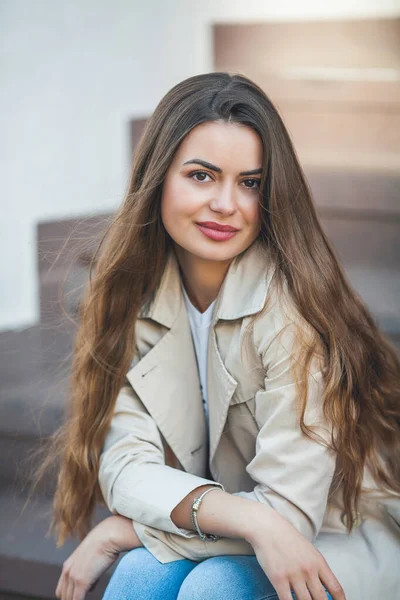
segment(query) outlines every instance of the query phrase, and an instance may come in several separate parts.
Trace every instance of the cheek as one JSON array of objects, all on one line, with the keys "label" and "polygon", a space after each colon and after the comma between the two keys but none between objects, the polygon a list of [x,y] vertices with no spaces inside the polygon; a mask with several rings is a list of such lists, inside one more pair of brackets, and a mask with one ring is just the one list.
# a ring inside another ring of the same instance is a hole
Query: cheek
[{"label": "cheek", "polygon": [[170,235],[174,233],[179,223],[182,224],[182,219],[185,219],[188,215],[190,211],[187,200],[187,194],[185,193],[184,186],[179,185],[175,182],[166,182],[163,189],[161,200],[161,216],[164,226],[170,234]]},{"label": "cheek", "polygon": [[173,181],[169,182],[166,182],[164,186],[161,201],[161,212],[163,220],[171,223],[176,220],[182,219],[192,216],[199,208],[199,200],[193,192],[193,191],[187,183],[183,181]]},{"label": "cheek", "polygon": [[253,201],[245,204],[242,208],[242,213],[244,218],[249,225],[255,228],[259,227],[261,222],[260,208],[258,198]]},{"label": "cheek", "polygon": [[170,183],[166,182],[164,185],[161,200],[161,212],[163,220],[168,222],[172,220],[176,217],[176,213],[179,212],[179,203],[180,195],[176,185],[175,187],[172,182]]}]

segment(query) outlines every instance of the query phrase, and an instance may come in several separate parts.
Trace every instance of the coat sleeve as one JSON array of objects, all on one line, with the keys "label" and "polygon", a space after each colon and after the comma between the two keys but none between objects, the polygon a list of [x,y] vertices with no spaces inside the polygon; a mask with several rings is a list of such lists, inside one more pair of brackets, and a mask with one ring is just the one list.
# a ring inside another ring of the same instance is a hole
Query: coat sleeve
[{"label": "coat sleeve", "polygon": [[312,426],[319,437],[319,442],[307,436],[300,428],[299,396],[293,369],[304,357],[303,351],[298,349],[298,335],[302,333],[294,322],[285,324],[279,317],[274,326],[265,334],[261,344],[265,378],[263,387],[255,394],[255,416],[259,429],[256,441],[256,453],[246,469],[252,479],[256,484],[252,492],[237,492],[235,495],[267,503],[284,517],[310,541],[316,537],[321,527],[327,504],[328,495],[336,465],[336,453],[328,447],[333,430],[324,417],[322,403],[324,388],[321,358],[314,355],[307,375],[301,383],[307,382],[307,399],[304,421],[307,426]]},{"label": "coat sleeve", "polygon": [[[254,489],[250,492],[240,491],[232,494],[255,501],[267,503],[284,517],[311,542],[315,538],[322,524],[336,462],[335,453],[328,448],[332,429],[323,417],[322,400],[324,385],[320,364],[315,358],[311,363],[307,381],[308,386],[305,419],[306,424],[314,427],[322,441],[314,440],[303,434],[299,424],[298,395],[293,374],[293,361],[300,360],[295,342],[297,327],[293,324],[282,326],[278,321],[257,345],[262,351],[264,370],[266,374],[263,387],[255,394],[255,415],[259,428],[256,444],[256,453],[246,469],[255,483]],[[215,543],[203,542],[198,538],[189,539],[138,524],[134,526],[143,544],[162,562],[185,558],[200,561],[213,556],[239,554],[254,554],[254,550],[245,540],[224,538]]]},{"label": "coat sleeve", "polygon": [[110,511],[149,526],[184,537],[190,538],[196,535],[193,531],[176,527],[170,516],[172,510],[194,489],[207,483],[224,488],[221,484],[166,465],[164,448],[161,436],[156,424],[128,382],[119,393],[110,427],[101,453],[98,480],[104,499]]}]

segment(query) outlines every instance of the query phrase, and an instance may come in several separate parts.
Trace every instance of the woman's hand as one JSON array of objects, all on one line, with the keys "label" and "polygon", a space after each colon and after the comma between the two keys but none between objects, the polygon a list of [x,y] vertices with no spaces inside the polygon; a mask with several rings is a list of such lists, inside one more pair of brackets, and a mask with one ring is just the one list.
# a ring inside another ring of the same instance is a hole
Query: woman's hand
[{"label": "woman's hand", "polygon": [[257,559],[276,591],[280,600],[293,600],[291,590],[296,594],[296,600],[327,600],[327,595],[323,585],[331,595],[333,600],[346,600],[344,592],[335,576],[330,569],[324,558],[316,548],[283,517],[277,513],[275,518],[270,520],[267,524],[262,526],[248,538],[255,552]]},{"label": "woman's hand", "polygon": [[105,519],[92,529],[81,543],[64,563],[61,575],[55,593],[56,597],[62,600],[84,600],[87,592],[91,589],[102,574],[118,557],[119,553],[138,547],[143,546],[133,529],[132,520],[118,515],[114,515]]}]

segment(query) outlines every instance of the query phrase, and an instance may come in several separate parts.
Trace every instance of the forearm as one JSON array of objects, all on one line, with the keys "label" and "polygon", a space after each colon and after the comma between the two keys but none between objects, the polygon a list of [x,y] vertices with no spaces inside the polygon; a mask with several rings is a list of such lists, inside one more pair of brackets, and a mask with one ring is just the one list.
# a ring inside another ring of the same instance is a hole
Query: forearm
[{"label": "forearm", "polygon": [[[230,538],[241,538],[251,543],[261,528],[267,527],[269,522],[278,516],[276,512],[268,505],[245,498],[232,495],[216,487],[216,489],[204,497],[197,515],[197,519],[200,529],[205,533],[210,533]],[[171,519],[178,527],[193,530],[193,526],[191,518],[191,509],[193,500],[198,497],[203,491],[213,486],[205,485],[197,488],[188,494],[175,508],[171,514]]]},{"label": "forearm", "polygon": [[104,542],[116,550],[116,552],[124,552],[142,546],[142,543],[138,537],[134,529],[133,524],[131,519],[118,515],[114,515],[109,517],[99,525],[104,526]]}]

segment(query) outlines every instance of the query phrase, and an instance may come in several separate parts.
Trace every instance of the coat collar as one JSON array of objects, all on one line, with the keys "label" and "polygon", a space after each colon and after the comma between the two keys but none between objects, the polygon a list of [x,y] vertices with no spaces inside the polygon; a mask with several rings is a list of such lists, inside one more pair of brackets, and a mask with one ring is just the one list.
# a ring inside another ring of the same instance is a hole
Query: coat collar
[{"label": "coat collar", "polygon": [[[261,310],[265,303],[268,287],[274,271],[267,248],[257,239],[248,249],[234,259],[230,265],[217,299],[213,321],[214,325],[219,319],[234,320],[255,314]],[[181,288],[179,266],[174,252],[171,250],[168,257],[166,266],[155,299],[146,311],[142,309],[139,316],[149,318],[169,328],[173,326],[179,315],[183,298]]]}]

